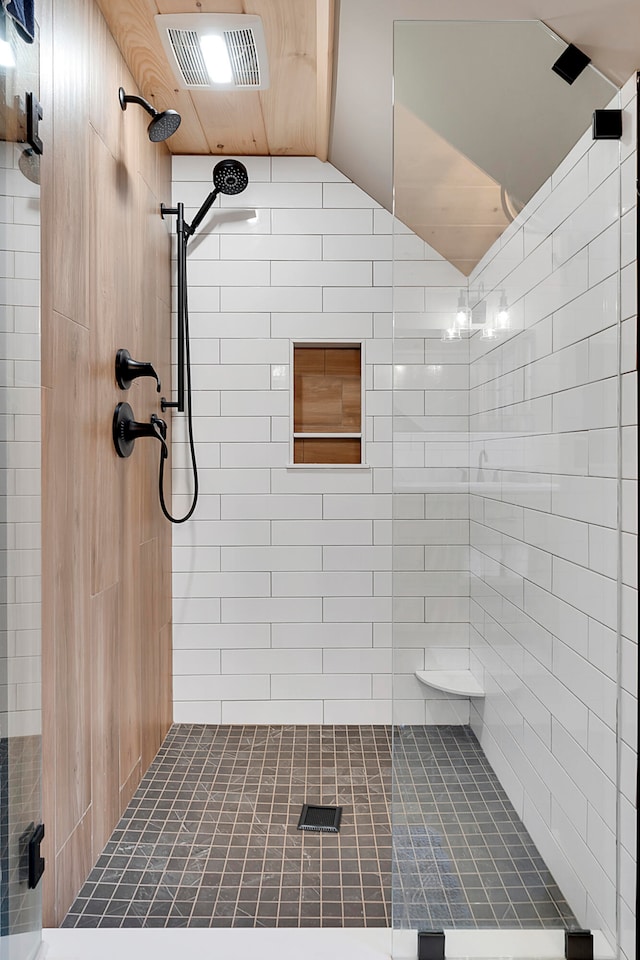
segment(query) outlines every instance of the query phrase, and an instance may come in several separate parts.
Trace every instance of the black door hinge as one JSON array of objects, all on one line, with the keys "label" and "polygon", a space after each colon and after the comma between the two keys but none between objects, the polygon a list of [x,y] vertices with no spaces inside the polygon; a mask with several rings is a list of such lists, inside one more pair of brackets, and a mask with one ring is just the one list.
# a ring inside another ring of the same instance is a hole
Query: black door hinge
[{"label": "black door hinge", "polygon": [[41,105],[32,92],[26,92],[27,140],[27,141],[36,154],[41,155],[43,151],[43,143],[39,136],[38,129],[39,121],[43,119],[43,113]]},{"label": "black door hinge", "polygon": [[38,884],[45,870],[45,861],[40,854],[40,847],[45,834],[45,829],[44,824],[40,824],[34,828],[28,843],[28,885],[29,889],[34,889]]}]

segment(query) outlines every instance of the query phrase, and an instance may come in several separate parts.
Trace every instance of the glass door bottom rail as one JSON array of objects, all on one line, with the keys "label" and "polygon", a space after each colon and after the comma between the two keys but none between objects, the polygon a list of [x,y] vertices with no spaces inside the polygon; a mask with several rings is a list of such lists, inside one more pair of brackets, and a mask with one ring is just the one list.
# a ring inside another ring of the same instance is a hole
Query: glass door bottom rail
[{"label": "glass door bottom rail", "polygon": [[[66,927],[364,927],[561,928],[576,921],[468,727],[405,727],[395,730],[382,726],[215,726],[174,724],[64,921]],[[296,830],[302,803],[340,805],[344,809],[339,834]]]}]

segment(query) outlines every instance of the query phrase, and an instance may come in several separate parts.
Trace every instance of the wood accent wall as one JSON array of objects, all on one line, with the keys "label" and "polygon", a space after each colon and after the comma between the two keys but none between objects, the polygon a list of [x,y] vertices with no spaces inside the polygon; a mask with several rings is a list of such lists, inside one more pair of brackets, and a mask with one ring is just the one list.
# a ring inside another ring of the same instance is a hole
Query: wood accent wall
[{"label": "wood accent wall", "polygon": [[171,529],[158,508],[157,481],[159,444],[151,439],[138,441],[131,459],[118,459],[111,438],[113,408],[122,399],[130,403],[137,419],[146,420],[160,407],[152,380],[136,381],[126,394],[117,388],[113,360],[119,346],[156,365],[166,393],[170,388],[170,236],[158,213],[160,201],[170,202],[170,158],[166,146],[147,141],[147,115],[138,107],[122,112],[118,102],[119,84],[135,93],[135,84],[94,0],[45,0],[41,14],[43,22],[42,100],[45,118],[41,126],[45,148],[42,160],[43,642],[43,750],[45,845],[44,926],[59,924],[158,748],[171,722]]}]

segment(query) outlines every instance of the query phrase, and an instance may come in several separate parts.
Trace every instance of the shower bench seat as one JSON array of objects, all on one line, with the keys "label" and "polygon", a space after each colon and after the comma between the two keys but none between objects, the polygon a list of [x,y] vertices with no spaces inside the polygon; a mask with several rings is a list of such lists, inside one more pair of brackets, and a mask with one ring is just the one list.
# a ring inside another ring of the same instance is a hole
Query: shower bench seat
[{"label": "shower bench seat", "polygon": [[415,672],[416,678],[425,685],[444,692],[467,697],[485,697],[485,692],[470,670],[423,670]]}]

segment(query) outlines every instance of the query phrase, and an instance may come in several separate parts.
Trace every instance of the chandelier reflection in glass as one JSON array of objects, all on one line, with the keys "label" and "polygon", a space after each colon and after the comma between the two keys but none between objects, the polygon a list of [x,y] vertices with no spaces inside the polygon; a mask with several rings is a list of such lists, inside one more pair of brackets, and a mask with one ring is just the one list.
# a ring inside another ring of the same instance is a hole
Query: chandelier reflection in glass
[{"label": "chandelier reflection in glass", "polygon": [[511,322],[508,302],[505,290],[499,291],[499,301],[496,307],[491,301],[495,301],[498,291],[494,291],[487,296],[481,283],[474,292],[463,288],[459,292],[457,307],[451,325],[443,330],[441,339],[446,342],[460,340],[464,332],[470,335],[478,331],[482,339],[494,340],[511,329]]}]

